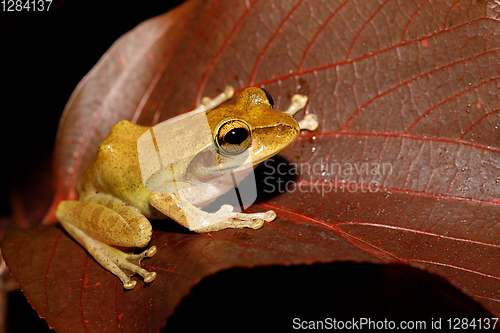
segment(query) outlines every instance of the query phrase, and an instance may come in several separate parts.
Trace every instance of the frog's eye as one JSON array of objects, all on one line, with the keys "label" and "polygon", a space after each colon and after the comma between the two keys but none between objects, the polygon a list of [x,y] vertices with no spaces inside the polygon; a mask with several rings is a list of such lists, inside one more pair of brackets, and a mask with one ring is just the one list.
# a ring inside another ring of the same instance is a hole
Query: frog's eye
[{"label": "frog's eye", "polygon": [[250,126],[245,122],[241,120],[231,120],[221,124],[218,128],[216,132],[215,139],[215,144],[218,149],[222,154],[227,155],[236,155],[241,153],[247,149],[250,145],[252,141],[252,138]]},{"label": "frog's eye", "polygon": [[262,88],[260,88],[265,94],[271,106],[271,108],[274,108],[275,102],[274,104],[274,100],[272,96],[266,89]]}]

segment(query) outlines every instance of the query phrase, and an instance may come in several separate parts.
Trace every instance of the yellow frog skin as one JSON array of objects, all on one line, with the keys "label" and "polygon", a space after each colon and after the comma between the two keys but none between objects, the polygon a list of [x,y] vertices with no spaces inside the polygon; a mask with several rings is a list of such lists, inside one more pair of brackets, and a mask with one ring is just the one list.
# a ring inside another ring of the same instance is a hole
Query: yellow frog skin
[{"label": "yellow frog skin", "polygon": [[[66,231],[106,269],[117,276],[122,281],[124,289],[132,289],[138,283],[130,278],[136,274],[142,275],[145,283],[153,282],[157,274],[141,268],[140,261],[155,254],[157,250],[154,245],[140,254],[132,254],[133,250],[147,246],[151,239],[152,229],[149,219],[171,219],[194,232],[208,232],[231,228],[246,228],[258,229],[266,222],[274,221],[276,214],[272,211],[250,214],[234,212],[232,206],[224,205],[215,213],[206,213],[200,209],[231,189],[232,185],[215,188],[196,181],[200,179],[206,180],[214,177],[213,170],[220,170],[222,160],[236,172],[244,171],[232,165],[226,153],[233,156],[245,151],[251,158],[250,169],[289,146],[298,136],[301,129],[314,130],[318,124],[314,115],[308,115],[299,123],[293,118],[294,114],[305,106],[308,97],[295,95],[289,108],[284,113],[273,109],[274,103],[269,93],[261,88],[247,88],[240,95],[235,105],[219,106],[232,97],[234,89],[228,86],[224,92],[212,100],[204,97],[202,105],[188,114],[204,112],[217,147],[216,153],[207,154],[206,144],[195,139],[196,129],[185,115],[178,116],[175,129],[192,135],[183,136],[194,142],[188,142],[190,160],[183,159],[175,163],[175,169],[185,171],[175,173],[175,179],[169,176],[153,178],[152,192],[146,188],[141,173],[138,156],[138,138],[151,128],[120,120],[99,147],[97,153],[77,183],[79,201],[60,201],[55,214]],[[190,201],[180,192],[167,190],[172,187],[189,189]]]}]

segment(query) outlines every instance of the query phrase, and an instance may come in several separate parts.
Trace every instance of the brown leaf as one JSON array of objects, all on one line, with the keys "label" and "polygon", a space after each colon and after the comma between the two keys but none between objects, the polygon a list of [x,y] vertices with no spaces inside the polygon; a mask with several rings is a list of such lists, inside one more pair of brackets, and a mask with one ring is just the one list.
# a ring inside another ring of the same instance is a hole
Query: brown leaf
[{"label": "brown leaf", "polygon": [[152,243],[160,249],[156,256],[143,262],[144,266],[159,272],[156,282],[125,293],[116,278],[102,269],[83,250],[56,226],[9,232],[3,245],[6,260],[34,308],[60,331],[122,328],[125,332],[157,330],[192,286],[204,277],[226,268],[276,264],[280,265],[347,260],[378,263],[406,263],[440,275],[496,315],[500,315],[500,222],[500,145],[500,119],[498,95],[500,73],[498,27],[500,8],[496,2],[393,1],[367,2],[302,0],[291,3],[276,1],[190,1],[174,11],[148,21],[118,40],[76,89],[65,112],[58,135],[56,159],[58,185],[56,199],[73,198],[76,179],[114,123],[123,118],[142,124],[155,124],[195,107],[203,96],[214,96],[228,84],[240,91],[248,86],[265,86],[275,97],[278,110],[286,108],[293,93],[306,93],[310,99],[306,112],[317,114],[321,123],[318,132],[304,133],[281,157],[261,166],[261,203],[252,207],[252,211],[274,209],[279,219],[258,230],[229,230],[200,235],[156,222]]}]

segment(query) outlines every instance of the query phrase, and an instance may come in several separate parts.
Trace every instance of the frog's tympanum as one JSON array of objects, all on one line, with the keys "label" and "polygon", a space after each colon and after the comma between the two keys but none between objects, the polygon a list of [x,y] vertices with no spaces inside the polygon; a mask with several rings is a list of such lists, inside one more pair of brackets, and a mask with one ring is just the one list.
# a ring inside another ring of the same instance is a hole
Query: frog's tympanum
[{"label": "frog's tympanum", "polygon": [[[214,99],[204,98],[200,106],[189,113],[170,119],[175,123],[166,134],[151,127],[138,126],[127,121],[117,123],[99,147],[97,153],[77,183],[79,201],[61,201],[57,208],[56,216],[66,231],[77,241],[105,268],[117,276],[122,282],[125,289],[133,289],[137,282],[130,278],[136,274],[141,275],[146,283],[152,282],[157,274],[141,268],[140,261],[155,254],[157,250],[154,245],[140,254],[133,254],[133,250],[147,246],[151,239],[152,229],[149,219],[171,219],[194,232],[210,232],[228,228],[260,228],[264,223],[275,219],[276,214],[272,211],[247,214],[235,211],[231,205],[223,204],[218,211],[209,213],[200,209],[235,187],[255,166],[289,146],[298,136],[301,129],[314,130],[318,125],[313,114],[298,123],[292,116],[306,105],[307,97],[295,94],[288,110],[283,113],[274,109],[274,102],[270,94],[262,88],[246,88],[240,95],[235,105],[219,106],[233,96],[233,89],[229,87]],[[161,147],[168,147],[168,153],[162,153]],[[198,115],[202,115],[203,122],[196,121]]]}]

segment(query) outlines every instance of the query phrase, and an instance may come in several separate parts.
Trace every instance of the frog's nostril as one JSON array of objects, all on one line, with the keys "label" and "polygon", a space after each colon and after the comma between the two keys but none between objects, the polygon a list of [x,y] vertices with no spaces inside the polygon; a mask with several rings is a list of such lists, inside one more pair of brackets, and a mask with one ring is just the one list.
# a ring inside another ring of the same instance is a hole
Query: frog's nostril
[{"label": "frog's nostril", "polygon": [[285,129],[285,125],[284,124],[280,124],[277,126],[277,130],[280,131],[286,130]]}]

